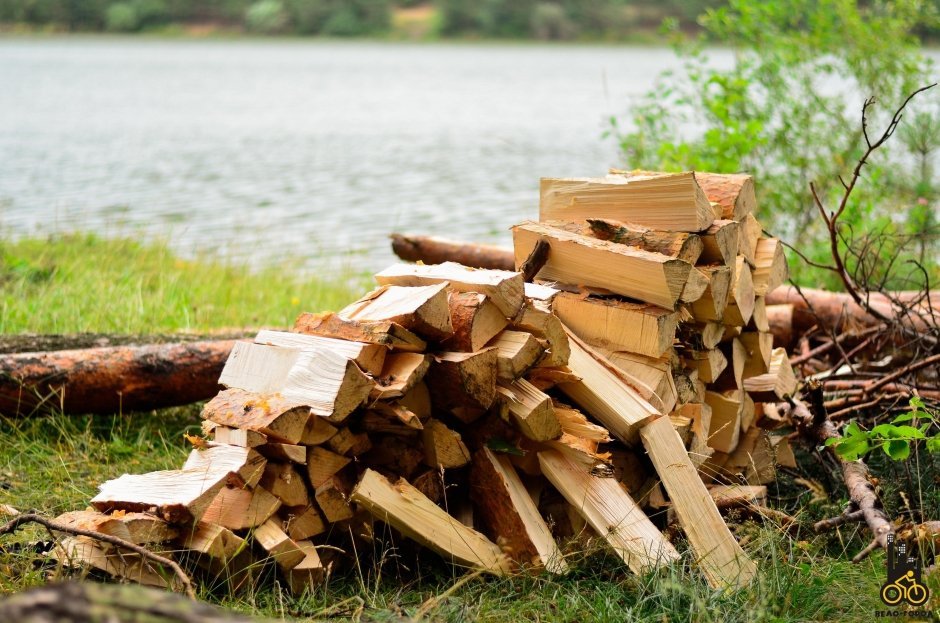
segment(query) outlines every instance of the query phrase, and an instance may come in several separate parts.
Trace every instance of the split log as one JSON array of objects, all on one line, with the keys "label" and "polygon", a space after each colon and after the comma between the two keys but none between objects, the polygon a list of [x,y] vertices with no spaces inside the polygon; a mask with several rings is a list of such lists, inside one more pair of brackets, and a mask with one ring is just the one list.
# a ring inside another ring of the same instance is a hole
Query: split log
[{"label": "split log", "polygon": [[382,286],[339,311],[338,315],[342,318],[362,322],[373,322],[390,321],[410,330],[426,339],[439,342],[454,333],[449,312],[446,284],[442,283],[436,285],[412,287],[388,285]]},{"label": "split log", "polygon": [[747,325],[753,313],[755,295],[752,278],[752,272],[747,262],[743,256],[739,256],[736,261],[729,297],[729,301],[721,320],[725,325],[739,327]]},{"label": "split log", "polygon": [[539,390],[525,379],[518,379],[508,383],[501,383],[496,387],[499,400],[506,410],[509,419],[513,421],[517,429],[526,437],[535,441],[548,441],[559,437],[562,433],[561,426],[554,412],[551,398]]},{"label": "split log", "polygon": [[55,518],[54,522],[71,528],[77,528],[108,535],[139,545],[156,544],[171,540],[178,536],[178,529],[150,513],[134,512],[115,515],[110,515],[94,511],[69,511]]},{"label": "split log", "polygon": [[469,463],[471,459],[470,452],[462,440],[461,435],[448,427],[439,420],[431,419],[425,425],[421,433],[424,450],[424,460],[426,465],[433,468],[454,468],[461,467]]},{"label": "split log", "polygon": [[253,487],[259,482],[266,467],[267,461],[260,453],[253,449],[235,446],[216,445],[205,448],[194,448],[190,453],[181,469],[187,470],[200,469],[208,471],[214,471],[220,469],[228,469],[233,476],[226,481],[231,485]]},{"label": "split log", "polygon": [[501,247],[479,244],[469,245],[437,237],[392,233],[390,237],[393,251],[401,259],[412,262],[421,262],[425,264],[442,264],[448,262],[455,262],[465,266],[484,269],[513,270],[513,263],[511,255],[507,256],[507,250]]},{"label": "split log", "polygon": [[738,223],[732,220],[716,220],[711,226],[700,235],[703,243],[703,250],[698,262],[702,264],[719,264],[727,266],[733,266],[739,250],[740,240],[740,227]]},{"label": "split log", "polygon": [[0,356],[0,412],[9,416],[24,415],[36,411],[60,411],[67,414],[93,413],[100,414],[127,412],[188,404],[212,397],[218,390],[218,378],[234,342],[225,340],[153,345],[107,347],[61,351],[12,354]]},{"label": "split log", "polygon": [[362,322],[344,319],[332,312],[317,314],[303,312],[294,323],[293,331],[304,334],[378,345],[407,352],[426,352],[427,344],[420,337],[397,324],[390,321]]},{"label": "split log", "polygon": [[381,374],[375,377],[376,385],[370,393],[370,400],[384,400],[401,397],[422,380],[430,366],[430,357],[424,354],[416,353],[393,353],[387,356]]},{"label": "split log", "polygon": [[556,296],[552,304],[553,311],[569,330],[589,344],[607,350],[632,352],[651,357],[660,357],[671,347],[675,339],[679,316],[675,312],[652,305],[597,297],[584,297],[564,292]]},{"label": "split log", "polygon": [[509,271],[487,270],[477,270],[451,262],[437,265],[415,265],[399,264],[389,267],[375,275],[376,282],[383,285],[416,286],[432,285],[447,282],[449,290],[457,292],[477,292],[487,295],[500,309],[507,318],[513,318],[522,306],[524,297],[524,281],[521,273]]},{"label": "split log", "polygon": [[496,335],[506,327],[509,321],[499,308],[484,294],[473,292],[454,292],[449,295],[448,301],[454,334],[443,344],[447,349],[468,352],[472,352],[480,350]]},{"label": "split log", "polygon": [[492,347],[473,353],[438,353],[433,356],[432,364],[427,375],[427,382],[436,399],[436,407],[447,409],[464,422],[469,422],[481,416],[492,404],[496,396],[497,364],[497,349]]},{"label": "split log", "polygon": [[743,392],[738,389],[722,393],[706,391],[705,402],[709,407],[711,412],[710,424],[707,438],[709,447],[720,452],[728,454],[734,450],[738,444],[742,427],[741,425],[744,409],[744,401]]},{"label": "split log", "polygon": [[797,381],[784,348],[777,348],[772,351],[771,359],[767,373],[752,377],[744,380],[744,389],[753,396],[755,400],[772,401],[784,401],[793,396],[797,387]]},{"label": "split log", "polygon": [[[552,303],[544,303],[530,300],[526,302],[522,310],[512,321],[512,329],[531,333],[541,340],[548,349],[536,364],[541,367],[558,367],[567,365],[570,349],[565,331],[559,319],[549,308]],[[559,294],[551,300],[556,300]]]},{"label": "split log", "polygon": [[388,351],[386,347],[376,344],[365,343],[285,331],[260,330],[254,338],[255,343],[291,348],[310,349],[325,348],[356,362],[363,371],[378,376],[382,371],[384,360]]},{"label": "split log", "polygon": [[505,330],[496,336],[488,345],[497,348],[497,375],[500,380],[511,381],[519,378],[542,357],[544,350],[537,338],[528,332],[520,331]]},{"label": "split log", "polygon": [[701,298],[706,291],[710,284],[709,275],[697,268],[693,267],[684,286],[679,298],[680,302],[685,303],[693,303]]},{"label": "split log", "polygon": [[689,308],[694,318],[700,321],[721,321],[728,305],[734,273],[732,267],[722,265],[718,266],[696,267],[697,271],[707,278],[707,285],[701,296],[691,304]]},{"label": "split log", "polygon": [[203,408],[202,418],[226,427],[251,430],[264,435],[269,438],[287,443],[296,444],[301,440],[310,417],[310,407],[284,398],[278,394],[264,395],[256,394],[239,389],[230,389],[221,392]]},{"label": "split log", "polygon": [[662,230],[697,232],[706,229],[714,219],[714,213],[706,196],[698,184],[694,172],[649,176],[564,179],[542,178],[540,185],[540,221],[556,220],[573,221],[594,218],[610,219]]},{"label": "split log", "polygon": [[307,467],[308,476],[312,487],[316,488],[325,483],[352,461],[351,459],[321,447],[312,447],[309,451]]},{"label": "split log", "polygon": [[665,412],[671,411],[675,406],[678,400],[678,391],[673,376],[672,366],[669,357],[655,358],[628,352],[597,349],[598,353],[605,357],[612,365],[622,372],[625,378],[641,396]]},{"label": "split log", "polygon": [[753,214],[749,214],[740,222],[741,228],[740,233],[739,254],[747,259],[750,266],[754,267],[756,264],[756,255],[758,243],[762,234],[762,227]]},{"label": "split log", "polygon": [[542,451],[537,454],[542,471],[552,484],[565,498],[569,503],[614,550],[635,573],[640,574],[678,559],[680,555],[652,523],[619,482],[612,478],[600,478],[592,476],[589,471],[557,451]]},{"label": "split log", "polygon": [[325,580],[327,570],[322,561],[313,542],[308,540],[297,540],[296,544],[300,550],[304,554],[304,558],[296,565],[284,572],[289,589],[294,597],[300,597],[306,592],[312,591]]},{"label": "split log", "polygon": [[494,454],[489,448],[483,447],[474,454],[472,470],[470,495],[490,537],[502,546],[512,559],[524,565],[538,565],[553,573],[565,573],[568,567],[549,529],[507,456]]},{"label": "split log", "polygon": [[280,500],[262,487],[252,489],[228,486],[223,488],[213,500],[204,514],[202,518],[205,522],[220,525],[230,530],[236,531],[253,528],[266,521],[278,511],[282,504]]},{"label": "split log", "polygon": [[592,234],[599,239],[636,247],[652,252],[664,254],[693,264],[697,262],[703,250],[703,244],[699,235],[682,232],[656,230],[611,220],[594,218],[588,218],[587,222]]},{"label": "split log", "polygon": [[455,564],[480,569],[498,575],[509,573],[511,569],[509,562],[498,546],[476,531],[465,526],[427,498],[403,479],[394,484],[374,470],[367,469],[353,491],[350,499],[364,508],[377,519],[387,523],[408,537],[427,547]]},{"label": "split log", "polygon": [[299,472],[290,464],[269,463],[266,467],[260,483],[263,488],[270,492],[288,506],[306,506],[309,502],[308,489]]},{"label": "split log", "polygon": [[693,550],[709,584],[715,589],[723,589],[728,587],[741,588],[751,583],[757,572],[756,564],[747,556],[733,537],[687,455],[684,447],[668,418],[663,417],[652,421],[639,431],[644,446],[660,477]]},{"label": "split log", "polygon": [[758,240],[755,250],[753,278],[754,291],[757,296],[764,296],[778,287],[786,281],[789,275],[787,263],[783,248],[783,244],[775,238],[762,238]]},{"label": "split log", "polygon": [[691,269],[691,264],[670,257],[604,241],[528,221],[513,227],[513,236],[517,263],[523,262],[539,240],[547,240],[551,248],[547,262],[539,274],[540,278],[575,285],[592,286],[674,310]]},{"label": "split log", "polygon": [[283,531],[279,522],[274,519],[270,519],[254,529],[252,535],[255,541],[277,564],[284,572],[295,567],[305,559],[306,553]]}]

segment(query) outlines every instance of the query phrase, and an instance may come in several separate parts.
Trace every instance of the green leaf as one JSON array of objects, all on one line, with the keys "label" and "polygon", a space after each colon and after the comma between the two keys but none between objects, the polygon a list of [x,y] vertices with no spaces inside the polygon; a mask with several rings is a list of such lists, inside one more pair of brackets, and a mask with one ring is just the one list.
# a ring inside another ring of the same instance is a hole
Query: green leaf
[{"label": "green leaf", "polygon": [[927,451],[931,453],[935,453],[940,452],[940,434],[935,435],[927,440],[926,445]]},{"label": "green leaf", "polygon": [[863,435],[857,435],[852,437],[844,438],[835,448],[836,453],[847,460],[855,460],[866,454],[870,451],[870,446],[868,438]]},{"label": "green leaf", "polygon": [[525,456],[525,451],[510,443],[504,439],[496,437],[494,437],[487,442],[487,446],[491,451],[518,456]]},{"label": "green leaf", "polygon": [[828,447],[839,444],[846,439],[843,437],[830,437],[825,440],[824,445],[826,447]]},{"label": "green leaf", "polygon": [[913,420],[916,416],[916,412],[908,412],[899,415],[891,421],[892,424],[897,424]]},{"label": "green leaf", "polygon": [[885,423],[876,426],[870,431],[872,435],[884,437],[892,437],[896,436],[895,431],[898,427]]},{"label": "green leaf", "polygon": [[890,435],[895,438],[918,439],[923,439],[927,436],[919,429],[912,426],[896,426]]},{"label": "green leaf", "polygon": [[909,406],[913,409],[919,410],[925,408],[925,405],[922,399],[918,396],[912,396],[909,402]]},{"label": "green leaf", "polygon": [[884,450],[887,455],[894,460],[901,461],[907,459],[910,454],[910,445],[907,440],[893,439],[886,442],[883,447]]}]

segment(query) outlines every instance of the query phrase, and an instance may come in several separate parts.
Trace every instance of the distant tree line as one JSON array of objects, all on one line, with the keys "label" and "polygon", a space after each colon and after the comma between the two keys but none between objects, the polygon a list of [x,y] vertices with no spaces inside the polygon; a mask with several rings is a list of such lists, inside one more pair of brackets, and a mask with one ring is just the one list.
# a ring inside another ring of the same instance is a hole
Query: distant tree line
[{"label": "distant tree line", "polygon": [[672,17],[689,26],[705,8],[722,4],[722,0],[436,0],[149,0],[0,0],[0,23],[75,31],[133,32],[163,28],[175,24],[212,24],[266,34],[349,36],[380,35],[389,33],[393,27],[393,13],[396,8],[431,8],[432,33],[444,37],[526,38],[550,39],[609,38],[622,36],[639,26],[656,27],[665,17]]}]

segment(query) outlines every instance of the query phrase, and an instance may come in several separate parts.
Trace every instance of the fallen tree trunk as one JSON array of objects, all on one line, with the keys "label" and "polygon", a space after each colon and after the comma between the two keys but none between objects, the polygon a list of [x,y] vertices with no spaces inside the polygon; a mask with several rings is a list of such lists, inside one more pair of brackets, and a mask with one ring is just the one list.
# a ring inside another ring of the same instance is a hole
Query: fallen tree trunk
[{"label": "fallen tree trunk", "polygon": [[511,250],[496,246],[461,242],[430,236],[406,235],[394,233],[390,237],[392,241],[392,248],[396,255],[403,260],[428,264],[441,264],[449,261],[476,268],[507,270],[515,270],[513,254]]},{"label": "fallen tree trunk", "polygon": [[107,414],[189,404],[210,398],[218,392],[218,378],[235,341],[222,340],[171,344],[154,344],[139,346],[122,346],[0,355],[0,413],[10,416],[57,410],[69,414]]}]

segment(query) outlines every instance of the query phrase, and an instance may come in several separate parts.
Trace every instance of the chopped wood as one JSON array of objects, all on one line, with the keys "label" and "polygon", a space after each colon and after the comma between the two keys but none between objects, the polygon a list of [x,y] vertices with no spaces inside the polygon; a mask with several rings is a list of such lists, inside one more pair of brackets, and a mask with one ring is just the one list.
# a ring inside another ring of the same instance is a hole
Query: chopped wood
[{"label": "chopped wood", "polygon": [[724,336],[725,328],[720,322],[714,321],[684,323],[680,327],[679,339],[681,343],[690,348],[709,350],[715,348]]},{"label": "chopped wood", "polygon": [[349,495],[350,487],[344,478],[337,474],[327,479],[324,483],[316,487],[315,496],[316,502],[328,522],[334,523],[350,519],[354,516],[354,511],[350,505]]},{"label": "chopped wood", "polygon": [[751,427],[743,434],[737,447],[723,467],[725,472],[729,474],[740,474],[743,481],[750,485],[762,485],[773,481],[776,476],[774,465],[774,456],[767,431],[756,427]]},{"label": "chopped wood", "polygon": [[522,331],[505,330],[498,334],[488,345],[497,348],[497,375],[500,380],[512,381],[519,378],[542,357],[544,350],[537,338],[530,333]]},{"label": "chopped wood", "polygon": [[542,567],[553,573],[565,573],[568,567],[548,527],[507,456],[494,454],[489,448],[484,447],[474,454],[470,485],[470,495],[489,536],[517,563]]},{"label": "chopped wood", "polygon": [[696,179],[709,201],[717,203],[722,209],[722,218],[739,221],[749,214],[756,212],[757,208],[757,201],[754,183],[752,176],[747,174],[721,174],[696,172]]},{"label": "chopped wood", "polygon": [[656,253],[652,253],[624,245],[599,240],[526,220],[512,229],[517,263],[523,261],[539,239],[548,240],[551,250],[546,264],[539,274],[541,278],[572,284],[601,287],[618,294],[674,309],[692,267],[689,263]]},{"label": "chopped wood", "polygon": [[422,381],[417,384],[396,402],[400,405],[405,408],[410,412],[415,414],[421,421],[425,420],[431,416],[432,408],[430,394],[428,386]]},{"label": "chopped wood", "polygon": [[686,363],[697,370],[698,374],[698,378],[707,383],[715,382],[728,365],[728,360],[720,349],[711,349],[700,351],[692,351],[687,354],[685,358]]},{"label": "chopped wood", "polygon": [[772,291],[785,282],[789,276],[787,263],[783,248],[783,244],[775,238],[760,238],[757,243],[754,259],[753,283],[756,296],[763,296]]},{"label": "chopped wood", "polygon": [[295,467],[288,463],[267,463],[260,485],[279,499],[287,506],[303,506],[309,503],[308,489],[302,477]]},{"label": "chopped wood", "polygon": [[550,367],[558,367],[567,365],[570,349],[566,335],[560,320],[550,309],[550,305],[539,302],[527,301],[520,313],[513,319],[511,327],[516,330],[528,332],[543,340],[547,349],[538,363],[539,366]]},{"label": "chopped wood", "polygon": [[499,307],[484,294],[473,292],[450,292],[448,300],[450,315],[454,330],[453,334],[443,345],[449,349],[458,351],[473,352],[482,349],[490,340],[507,326],[509,321]]},{"label": "chopped wood", "polygon": [[728,305],[731,292],[733,273],[731,267],[722,265],[720,266],[698,267],[697,271],[707,278],[708,283],[702,295],[690,305],[690,309],[694,318],[700,321],[721,321]]},{"label": "chopped wood", "polygon": [[376,274],[376,281],[381,285],[424,286],[447,282],[449,290],[457,292],[476,292],[484,294],[492,300],[507,318],[512,318],[517,314],[523,303],[524,291],[524,282],[521,273],[510,271],[473,269],[451,262],[436,265],[418,265],[400,264],[394,265]]},{"label": "chopped wood", "polygon": [[439,420],[429,419],[421,433],[424,447],[424,461],[428,466],[436,468],[453,468],[460,467],[469,463],[471,458],[470,453],[463,441],[460,434],[452,430]]},{"label": "chopped wood", "polygon": [[613,434],[626,443],[633,443],[637,438],[637,431],[646,421],[658,415],[656,409],[641,397],[609,364],[605,364],[601,357],[579,339],[569,332],[569,338],[572,350],[570,361],[571,370],[583,379],[577,382],[560,384],[559,388],[602,424]]},{"label": "chopped wood", "polygon": [[139,475],[125,474],[118,478],[107,481],[99,486],[99,492],[89,503],[97,510],[104,512],[116,510],[144,512],[153,512],[170,523],[175,524],[198,521],[220,490],[233,475],[228,466],[213,466],[206,468],[157,471]]},{"label": "chopped wood", "polygon": [[310,415],[302,433],[299,443],[309,446],[321,445],[325,443],[337,433],[338,429],[321,416],[315,415]]},{"label": "chopped wood", "polygon": [[[359,406],[365,402],[374,384],[372,380],[361,371],[353,361],[326,349],[293,349],[238,342],[234,347],[219,382],[226,387],[261,393],[280,393],[285,400],[304,406],[309,406],[312,413],[326,417],[332,422],[342,422]],[[285,440],[296,444],[296,440]]]},{"label": "chopped wood", "polygon": [[217,445],[202,449],[193,449],[181,469],[187,470],[194,469],[210,470],[227,469],[234,476],[228,479],[229,483],[237,486],[244,485],[251,487],[258,483],[265,469],[266,459],[253,449],[234,446]]},{"label": "chopped wood", "polygon": [[739,254],[746,258],[749,264],[753,267],[755,263],[757,245],[762,233],[762,228],[760,224],[752,214],[749,214],[740,222],[741,226],[740,235]]},{"label": "chopped wood", "polygon": [[704,295],[710,284],[710,276],[700,269],[693,267],[689,273],[688,278],[680,296],[680,301],[684,303],[692,303],[698,300]]},{"label": "chopped wood", "polygon": [[[86,565],[104,572],[113,577],[135,582],[142,585],[174,590],[178,588],[177,577],[167,574],[165,570],[150,561],[144,561],[139,554],[116,551],[110,547],[101,545],[90,537],[83,536],[71,537],[62,538],[54,547],[51,553],[53,557],[66,566]],[[27,614],[27,620],[33,619]]]},{"label": "chopped wood", "polygon": [[753,486],[749,485],[732,484],[730,485],[713,485],[708,488],[708,492],[717,505],[729,506],[738,503],[746,502],[761,505],[765,505],[767,501],[767,487],[762,485]]},{"label": "chopped wood", "polygon": [[371,449],[372,445],[371,441],[366,433],[356,433],[348,428],[342,428],[326,443],[330,449],[338,454],[351,457],[357,457]]},{"label": "chopped wood", "polygon": [[708,446],[723,453],[731,453],[737,445],[740,438],[744,399],[742,390],[731,390],[722,394],[710,391],[706,392],[705,401],[711,410],[711,418],[708,436]]},{"label": "chopped wood", "polygon": [[739,249],[741,226],[733,220],[716,220],[708,229],[700,234],[703,245],[703,251],[699,258],[699,264],[722,264],[730,267],[734,265]]},{"label": "chopped wood", "polygon": [[744,379],[744,389],[751,394],[755,400],[776,401],[784,401],[789,397],[793,396],[797,387],[797,381],[784,348],[775,348],[772,352],[771,360],[767,373]]},{"label": "chopped wood", "polygon": [[564,367],[541,367],[533,368],[527,375],[527,380],[540,390],[545,391],[561,383],[579,382],[581,378],[573,373],[567,366]]},{"label": "chopped wood", "polygon": [[433,392],[437,407],[448,410],[459,419],[468,423],[481,415],[494,403],[496,392],[498,350],[491,347],[472,353],[435,353],[427,377],[428,388]]},{"label": "chopped wood", "polygon": [[769,318],[767,313],[766,296],[757,296],[755,299],[754,309],[752,313],[752,317],[749,325],[761,332],[768,333],[771,331]]},{"label": "chopped wood", "polygon": [[714,213],[704,193],[697,183],[694,172],[650,176],[610,176],[606,178],[581,178],[563,179],[541,178],[539,221],[558,220],[573,221],[591,218],[611,219],[663,230],[697,232],[707,228],[714,219]]},{"label": "chopped wood", "polygon": [[745,349],[747,355],[744,364],[742,377],[746,379],[755,376],[766,373],[770,364],[773,345],[773,335],[769,333],[753,332],[742,332],[738,339]]},{"label": "chopped wood", "polygon": [[260,330],[254,339],[255,343],[291,348],[324,348],[332,351],[356,362],[364,372],[375,375],[380,375],[388,349],[381,345],[291,332],[268,330]]},{"label": "chopped wood", "polygon": [[498,546],[476,531],[463,525],[402,479],[394,484],[374,470],[367,469],[353,491],[350,499],[364,508],[376,518],[389,524],[406,536],[418,542],[458,565],[477,568],[499,575],[507,574],[510,570],[509,562]]},{"label": "chopped wood", "polygon": [[327,526],[316,507],[312,505],[298,507],[282,507],[279,514],[282,519],[283,528],[290,538],[296,541],[310,538],[326,532]]},{"label": "chopped wood", "polygon": [[786,435],[779,435],[769,437],[771,447],[773,448],[775,460],[777,465],[793,469],[797,468],[796,459],[791,445]]},{"label": "chopped wood", "polygon": [[305,557],[292,568],[283,571],[292,596],[299,597],[306,592],[311,592],[325,580],[327,570],[321,559],[313,542],[308,540],[296,540],[296,544]]},{"label": "chopped wood", "polygon": [[440,504],[445,498],[445,482],[443,476],[443,472],[439,469],[427,469],[417,476],[411,479],[411,484],[426,497],[436,504]]},{"label": "chopped wood", "polygon": [[161,543],[175,538],[178,534],[178,530],[161,519],[149,513],[135,512],[110,515],[94,511],[85,510],[68,512],[58,516],[54,522],[70,527],[87,530],[116,537],[132,543],[141,545]]},{"label": "chopped wood", "polygon": [[268,443],[268,438],[265,434],[246,428],[235,428],[227,426],[217,425],[209,420],[203,422],[213,424],[212,431],[213,439],[216,443],[221,444],[237,446],[248,448],[255,448]]},{"label": "chopped wood", "polygon": [[537,453],[542,470],[552,484],[599,535],[606,540],[632,571],[639,574],[678,559],[678,553],[646,516],[619,482],[612,478],[600,478],[592,476],[588,470],[557,451],[545,451]]},{"label": "chopped wood", "polygon": [[622,373],[625,380],[646,400],[663,412],[667,412],[673,409],[678,400],[678,391],[673,376],[673,371],[669,358],[663,357],[649,357],[635,353],[597,349],[597,352],[603,356]]},{"label": "chopped wood", "polygon": [[302,436],[311,411],[310,407],[276,394],[261,395],[239,389],[229,389],[221,392],[203,407],[202,418],[226,427],[250,430],[264,435],[268,438],[286,443],[297,443]]},{"label": "chopped wood", "polygon": [[213,500],[201,519],[208,523],[217,524],[230,530],[236,531],[256,527],[271,517],[281,506],[281,500],[262,487],[252,489],[228,486],[223,488]]},{"label": "chopped wood", "polygon": [[499,400],[505,407],[511,420],[522,434],[535,441],[547,441],[559,437],[562,432],[561,426],[554,412],[551,398],[524,379],[518,379],[509,383],[501,382],[497,388]]},{"label": "chopped wood", "polygon": [[407,352],[424,352],[428,346],[420,337],[396,323],[388,321],[370,322],[363,322],[344,319],[332,312],[316,314],[304,312],[295,321],[293,331],[304,334],[371,344]]},{"label": "chopped wood", "polygon": [[309,450],[308,456],[307,471],[310,482],[313,488],[318,487],[327,481],[351,462],[351,459],[321,447],[314,447]]},{"label": "chopped wood", "polygon": [[697,262],[703,250],[703,244],[699,235],[682,232],[655,230],[608,219],[588,218],[587,222],[593,235],[599,239],[636,247],[649,251],[664,254],[693,264]]},{"label": "chopped wood", "polygon": [[215,524],[204,522],[199,522],[183,532],[177,539],[177,543],[184,548],[224,562],[232,560],[244,546],[244,540],[225,527]]},{"label": "chopped wood", "polygon": [[403,260],[428,264],[441,264],[447,262],[455,262],[468,267],[487,269],[512,270],[512,259],[507,257],[508,250],[496,246],[480,244],[467,244],[438,237],[394,233],[390,235],[393,252]]},{"label": "chopped wood", "polygon": [[753,312],[755,296],[752,280],[751,270],[744,257],[740,256],[736,260],[734,276],[730,290],[729,301],[722,318],[724,324],[732,326],[742,326],[747,325]]},{"label": "chopped wood", "polygon": [[553,301],[552,310],[569,330],[590,345],[609,350],[633,352],[652,357],[659,357],[671,347],[675,339],[679,316],[675,312],[652,305],[595,297],[584,298],[570,293],[560,293]]},{"label": "chopped wood", "polygon": [[398,434],[410,434],[422,429],[423,425],[418,415],[400,403],[394,402],[377,402],[366,412],[361,421],[361,425],[366,431],[391,432]]},{"label": "chopped wood", "polygon": [[446,282],[434,285],[410,287],[406,286],[384,285],[366,295],[338,312],[341,318],[363,322],[391,321],[427,339],[438,342],[450,336],[453,332],[447,299]]},{"label": "chopped wood", "polygon": [[368,465],[381,468],[409,479],[419,467],[423,465],[423,444],[415,444],[413,440],[391,435],[387,435],[376,440],[372,450],[362,459]]},{"label": "chopped wood", "polygon": [[640,434],[644,446],[665,487],[677,516],[709,584],[715,589],[747,587],[757,573],[756,565],[747,556],[731,534],[721,517],[716,506],[689,459],[683,445],[668,418],[656,418],[641,429]]},{"label": "chopped wood", "polygon": [[252,534],[255,542],[273,558],[279,567],[284,570],[292,569],[302,562],[306,556],[305,552],[283,531],[279,522],[274,519],[269,519],[254,530]]}]

